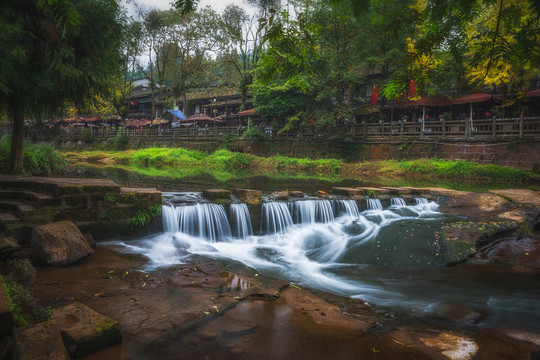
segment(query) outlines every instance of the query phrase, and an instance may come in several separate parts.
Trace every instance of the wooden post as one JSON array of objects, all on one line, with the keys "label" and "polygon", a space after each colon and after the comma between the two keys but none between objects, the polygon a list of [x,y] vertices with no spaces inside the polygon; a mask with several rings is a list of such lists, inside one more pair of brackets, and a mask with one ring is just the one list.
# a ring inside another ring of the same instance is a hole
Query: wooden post
[{"label": "wooden post", "polygon": [[519,129],[519,138],[523,138],[524,126],[524,112],[522,111],[520,112]]},{"label": "wooden post", "polygon": [[367,137],[367,120],[364,120],[364,132],[363,130],[364,134],[364,139],[368,138]]},{"label": "wooden post", "polygon": [[469,132],[470,136],[473,136],[473,108],[472,103],[469,103],[470,107],[470,111],[469,118],[470,118],[469,125],[470,127]]},{"label": "wooden post", "polygon": [[443,114],[442,121],[442,135],[443,139],[445,138],[446,130],[446,118]]},{"label": "wooden post", "polygon": [[422,109],[422,122],[421,133],[421,137],[423,138],[425,134],[425,106],[423,106]]},{"label": "wooden post", "polygon": [[496,115],[492,115],[492,137],[495,138],[496,138]]},{"label": "wooden post", "polygon": [[404,123],[405,119],[402,118],[400,121],[400,139],[402,142],[404,135]]}]

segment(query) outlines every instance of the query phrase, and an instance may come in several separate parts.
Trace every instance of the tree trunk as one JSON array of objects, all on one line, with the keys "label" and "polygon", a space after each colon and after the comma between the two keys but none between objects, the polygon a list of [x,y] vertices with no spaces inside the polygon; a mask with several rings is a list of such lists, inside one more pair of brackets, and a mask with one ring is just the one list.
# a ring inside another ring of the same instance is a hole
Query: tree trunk
[{"label": "tree trunk", "polygon": [[241,95],[241,104],[240,111],[244,111],[246,109],[247,95],[247,91],[248,93],[247,86],[246,88],[242,88]]},{"label": "tree trunk", "polygon": [[188,109],[187,94],[184,92],[182,96],[182,110],[185,116],[188,117],[190,115]]},{"label": "tree trunk", "polygon": [[24,167],[23,161],[24,157],[24,112],[18,109],[14,111],[12,116],[13,128],[11,142],[11,147],[9,167],[9,172],[15,174],[19,174],[23,173]]}]

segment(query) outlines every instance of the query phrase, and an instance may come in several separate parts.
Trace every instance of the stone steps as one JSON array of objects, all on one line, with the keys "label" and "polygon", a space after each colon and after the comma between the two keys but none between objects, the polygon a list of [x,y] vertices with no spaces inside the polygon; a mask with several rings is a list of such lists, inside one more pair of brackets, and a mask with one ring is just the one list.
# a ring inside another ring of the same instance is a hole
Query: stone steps
[{"label": "stone steps", "polygon": [[0,200],[10,200],[8,199],[17,200],[23,200],[31,203],[40,207],[50,205],[58,205],[58,199],[50,194],[39,192],[27,190],[11,189],[6,189],[4,190],[0,190]]},{"label": "stone steps", "polygon": [[2,223],[6,225],[11,225],[16,224],[21,222],[21,218],[17,215],[13,213],[9,212],[0,212],[0,223]]},{"label": "stone steps", "polygon": [[15,200],[0,200],[0,210],[6,210],[10,212],[14,212],[22,218],[35,214],[39,210],[36,206],[29,204],[23,201]]}]

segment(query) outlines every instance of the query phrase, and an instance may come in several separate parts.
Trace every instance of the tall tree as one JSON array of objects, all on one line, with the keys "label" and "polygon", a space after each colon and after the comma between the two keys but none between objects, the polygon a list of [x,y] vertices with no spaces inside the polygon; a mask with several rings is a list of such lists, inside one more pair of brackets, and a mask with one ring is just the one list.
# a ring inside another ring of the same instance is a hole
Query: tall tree
[{"label": "tall tree", "polygon": [[52,113],[65,105],[66,101],[81,103],[89,101],[96,95],[107,95],[120,57],[119,49],[123,31],[119,4],[113,0],[5,0],[0,9],[0,39],[0,104],[7,112],[13,123],[13,129],[10,160],[10,172],[22,173],[23,166],[24,118],[37,117]]},{"label": "tall tree", "polygon": [[222,36],[219,26],[219,17],[216,12],[209,7],[207,7],[185,15],[175,12],[170,14],[175,20],[174,30],[170,34],[171,38],[169,44],[171,52],[167,55],[172,65],[170,84],[175,98],[180,98],[183,104],[183,110],[187,113],[187,90],[205,85],[209,78],[204,66],[212,64],[208,60],[211,54],[215,54],[219,48]]},{"label": "tall tree", "polygon": [[222,59],[236,70],[240,80],[238,86],[241,93],[241,110],[245,109],[249,87],[253,81],[253,71],[258,60],[262,45],[262,41],[264,33],[264,27],[258,26],[257,20],[262,13],[256,14],[250,17],[243,8],[235,5],[228,5],[225,10],[221,18],[224,40],[224,52]]}]

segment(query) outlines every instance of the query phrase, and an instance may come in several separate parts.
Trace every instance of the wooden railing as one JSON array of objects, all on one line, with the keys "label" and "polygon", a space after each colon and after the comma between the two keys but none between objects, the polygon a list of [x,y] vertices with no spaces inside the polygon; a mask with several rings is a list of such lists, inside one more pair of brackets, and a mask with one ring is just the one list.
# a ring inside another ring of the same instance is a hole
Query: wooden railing
[{"label": "wooden railing", "polygon": [[[540,117],[527,117],[523,118],[487,119],[473,119],[468,136],[465,131],[466,125],[466,120],[433,121],[427,121],[423,127],[421,122],[392,122],[354,124],[348,128],[350,135],[360,141],[443,140],[485,140],[527,138],[540,138]],[[173,129],[129,129],[124,131],[130,141],[170,142],[223,139],[227,134],[240,139],[248,127],[211,126],[202,128],[196,127],[184,127]],[[119,130],[112,128],[91,128],[82,135],[80,127],[69,129],[46,129],[42,131],[28,131],[27,135],[33,142],[51,141],[62,142],[71,141],[75,142],[102,141],[110,141],[118,135]],[[282,139],[326,139],[328,134],[315,132],[313,128],[304,128],[296,132],[290,131],[277,134],[269,127],[258,126],[269,138]]]}]

